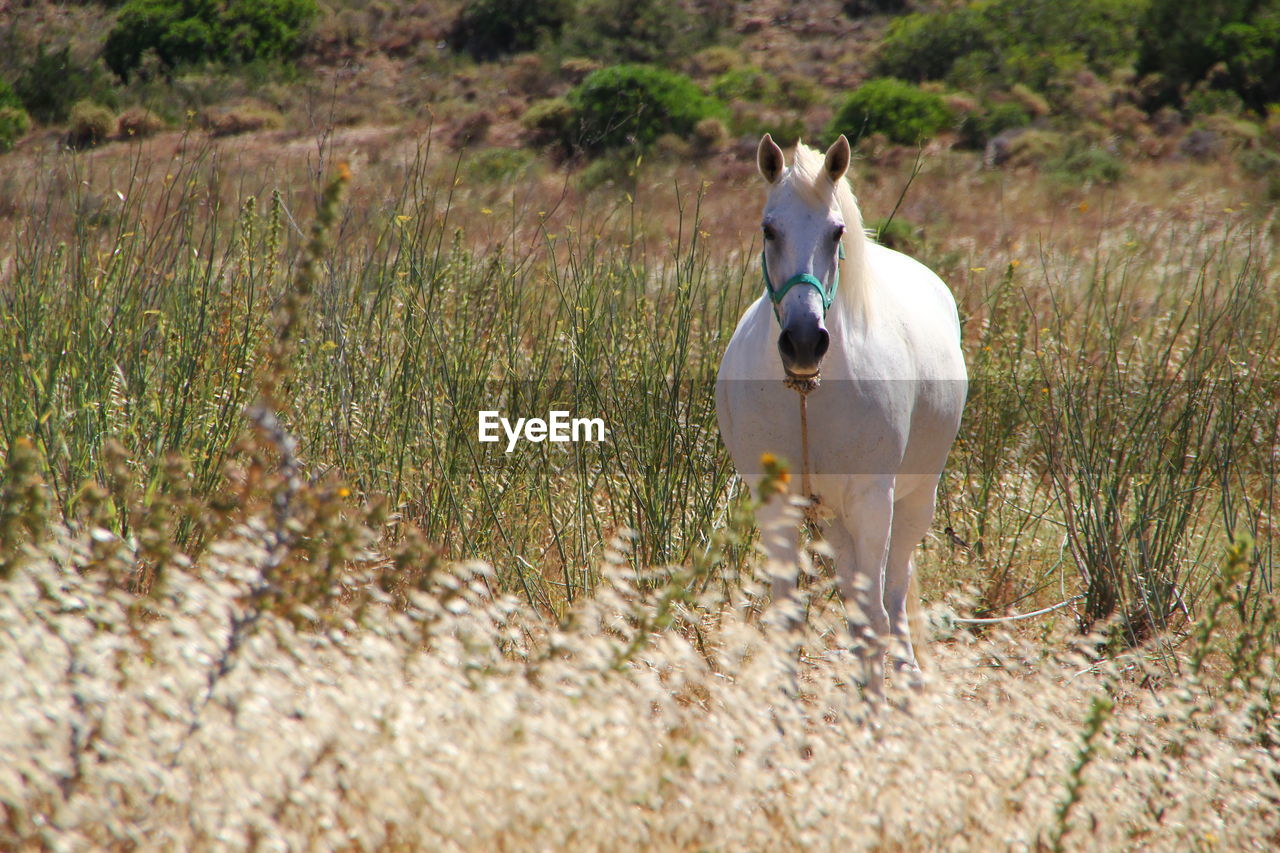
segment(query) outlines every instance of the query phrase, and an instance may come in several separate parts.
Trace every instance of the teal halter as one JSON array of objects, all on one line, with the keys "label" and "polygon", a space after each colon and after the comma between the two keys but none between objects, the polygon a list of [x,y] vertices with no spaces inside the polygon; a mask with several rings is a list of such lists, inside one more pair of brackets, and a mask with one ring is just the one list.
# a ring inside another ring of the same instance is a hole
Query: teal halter
[{"label": "teal halter", "polygon": [[[822,299],[824,316],[829,309],[834,299],[839,282],[840,267],[837,262],[829,291],[818,278],[808,273],[802,273],[791,277],[779,288],[775,288],[768,272],[766,252],[762,249],[761,260],[766,289],[774,307],[775,317],[782,321],[778,314],[778,306],[791,288],[799,284],[810,285],[817,290]],[[838,246],[837,258],[843,261],[845,254],[842,241]]]}]

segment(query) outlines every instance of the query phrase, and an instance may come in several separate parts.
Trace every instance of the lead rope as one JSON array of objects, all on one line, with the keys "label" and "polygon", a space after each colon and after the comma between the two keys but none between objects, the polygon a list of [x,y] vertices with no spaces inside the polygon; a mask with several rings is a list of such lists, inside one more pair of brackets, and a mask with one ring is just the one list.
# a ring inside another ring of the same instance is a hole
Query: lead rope
[{"label": "lead rope", "polygon": [[819,376],[807,377],[799,377],[788,374],[784,384],[798,393],[800,402],[800,419],[802,454],[801,490],[807,501],[804,511],[804,520],[816,534],[819,523],[827,516],[821,505],[821,499],[812,489],[810,474],[810,464],[807,419],[807,397],[819,384]]}]

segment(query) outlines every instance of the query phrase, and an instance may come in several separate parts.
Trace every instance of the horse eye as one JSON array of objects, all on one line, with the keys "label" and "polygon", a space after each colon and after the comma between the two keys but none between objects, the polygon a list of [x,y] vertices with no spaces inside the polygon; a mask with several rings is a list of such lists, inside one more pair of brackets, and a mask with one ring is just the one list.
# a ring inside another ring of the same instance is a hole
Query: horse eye
[{"label": "horse eye", "polygon": [[764,224],[762,228],[764,239],[767,241],[772,241],[776,239],[776,233],[773,227],[768,224]]},{"label": "horse eye", "polygon": [[845,232],[845,225],[839,225],[834,228],[833,234],[833,242],[839,242]]}]

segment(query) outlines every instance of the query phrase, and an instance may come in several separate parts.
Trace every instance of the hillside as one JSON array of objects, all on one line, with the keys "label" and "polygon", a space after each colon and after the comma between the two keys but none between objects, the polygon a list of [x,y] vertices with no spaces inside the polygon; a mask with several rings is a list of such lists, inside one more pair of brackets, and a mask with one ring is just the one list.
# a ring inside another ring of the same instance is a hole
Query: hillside
[{"label": "hillside", "polygon": [[[1259,61],[1237,70],[1235,61],[1179,76],[1162,65],[1150,28],[1167,1],[1133,5],[1090,0],[1069,13],[1032,0],[989,0],[966,18],[947,4],[908,2],[729,3],[718,0],[588,0],[550,4],[542,17],[520,18],[537,5],[503,0],[463,3],[388,2],[369,4],[278,0],[266,15],[297,14],[297,33],[234,37],[239,48],[207,47],[189,57],[154,22],[128,29],[147,3],[10,4],[0,31],[0,75],[28,115],[27,132],[8,135],[19,156],[66,144],[81,148],[191,127],[216,137],[271,132],[298,139],[342,127],[426,126],[449,147],[511,165],[535,159],[581,165],[601,153],[579,138],[561,135],[545,107],[611,62],[655,62],[689,77],[726,107],[716,126],[660,136],[654,157],[703,159],[713,172],[724,157],[742,158],[765,129],[783,142],[827,138],[848,94],[878,76],[907,76],[947,110],[938,125],[889,127],[884,121],[909,122],[903,103],[875,103],[872,120],[847,118],[844,128],[873,160],[894,146],[924,142],[976,152],[988,165],[1031,166],[1084,181],[1118,181],[1127,162],[1214,161],[1239,168],[1274,192],[1280,120],[1267,106],[1270,91],[1251,82],[1269,71]],[[225,26],[256,34],[257,19],[246,14]],[[151,3],[181,18],[183,3]],[[1272,13],[1264,3],[1256,32]],[[982,25],[995,34],[967,34]]]}]

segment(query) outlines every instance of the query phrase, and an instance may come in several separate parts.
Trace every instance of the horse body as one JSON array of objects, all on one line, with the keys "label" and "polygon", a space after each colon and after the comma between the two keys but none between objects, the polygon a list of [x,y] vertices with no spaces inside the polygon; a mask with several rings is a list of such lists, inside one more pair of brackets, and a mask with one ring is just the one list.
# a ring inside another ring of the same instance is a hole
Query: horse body
[{"label": "horse body", "polygon": [[[749,483],[759,482],[763,453],[786,458],[794,471],[788,487],[798,495],[802,455],[798,393],[783,383],[789,375],[821,379],[806,398],[811,488],[830,515],[822,532],[835,551],[837,581],[846,604],[857,606],[849,621],[874,689],[882,678],[884,641],[890,637],[899,666],[916,669],[905,613],[912,570],[911,554],[931,525],[940,473],[958,428],[968,387],[955,302],[944,282],[917,261],[868,240],[845,176],[849,146],[842,138],[825,157],[801,145],[791,168],[783,172],[780,152],[767,135],[761,144],[761,171],[773,186],[765,207],[767,276],[801,280],[810,287],[791,287],[775,304],[767,292],[746,310],[726,350],[717,379],[717,413],[721,434],[740,475]],[[787,501],[775,495],[760,510],[761,541],[770,560],[793,568],[799,556],[796,530],[785,526]],[[782,571],[775,581],[775,600],[785,602],[794,588],[794,571]],[[824,310],[822,285],[833,281],[838,271],[840,286]]]}]

